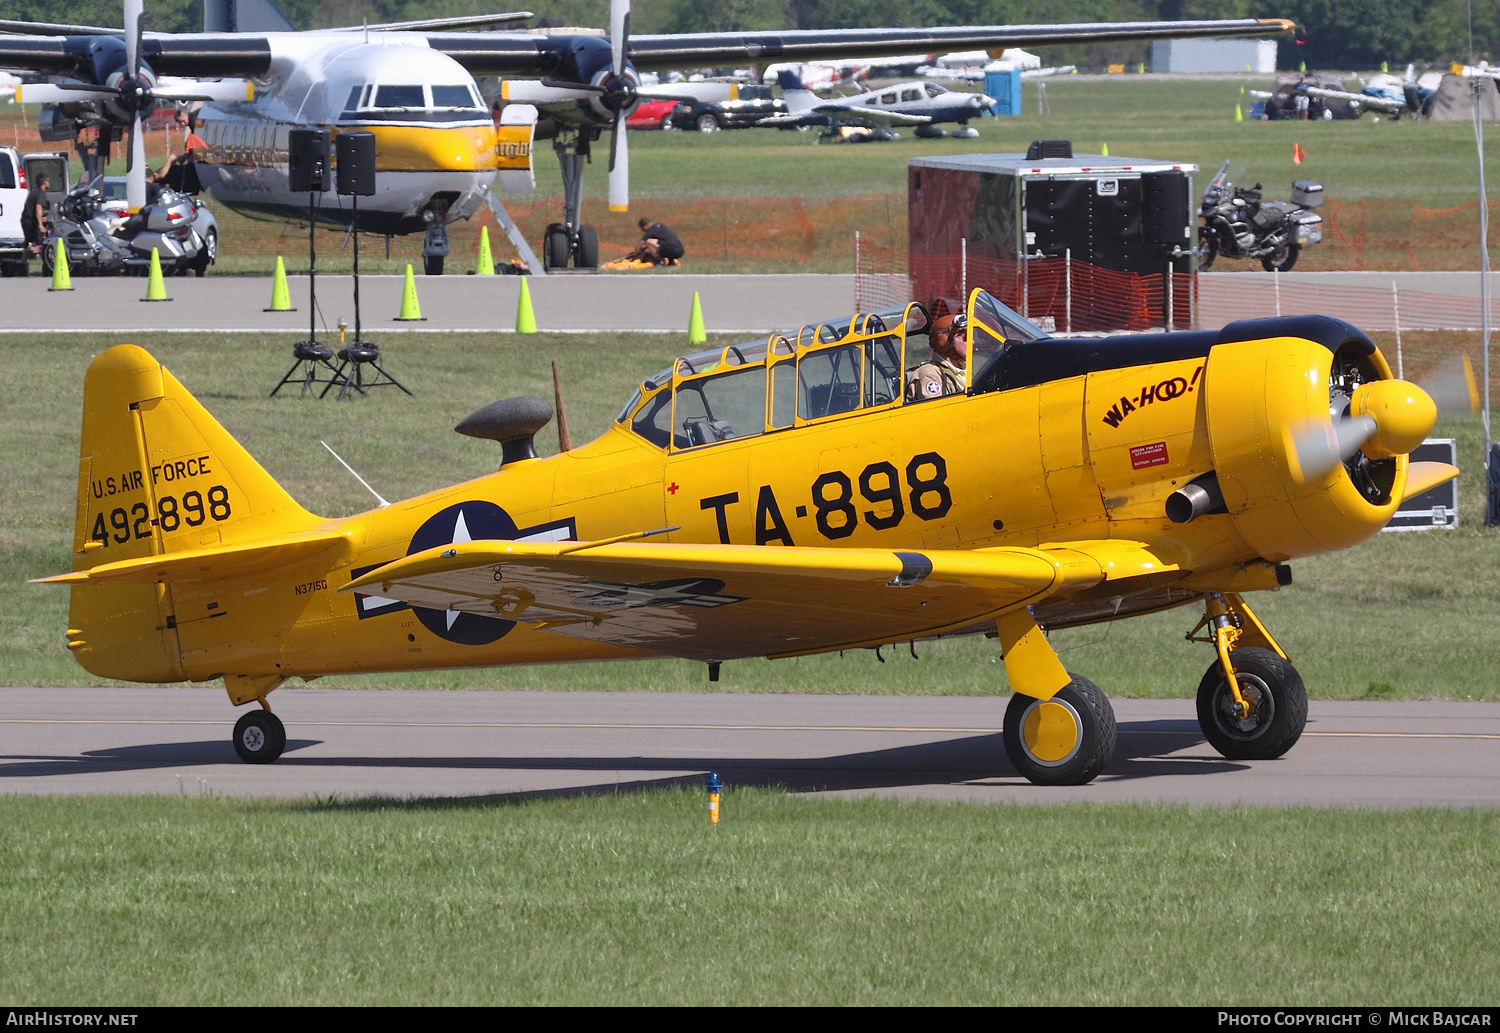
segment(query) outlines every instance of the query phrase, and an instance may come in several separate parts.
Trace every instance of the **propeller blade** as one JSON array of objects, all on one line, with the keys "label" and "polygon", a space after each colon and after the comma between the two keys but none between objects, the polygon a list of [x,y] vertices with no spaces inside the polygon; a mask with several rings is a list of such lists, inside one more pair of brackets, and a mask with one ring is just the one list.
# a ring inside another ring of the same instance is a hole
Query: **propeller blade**
[{"label": "propeller blade", "polygon": [[116,95],[114,91],[105,91],[95,87],[78,84],[27,83],[17,86],[15,92],[15,102],[52,104],[75,103],[113,99]]},{"label": "propeller blade", "polygon": [[186,81],[157,86],[150,91],[150,95],[158,100],[172,102],[181,101],[236,102],[250,101],[254,99],[253,84],[250,80],[227,79],[219,81],[199,82]]},{"label": "propeller blade", "polygon": [[507,80],[502,83],[502,98],[508,102],[536,104],[551,104],[569,101],[590,101],[603,90],[578,84],[565,84],[550,80],[540,82],[533,80]]},{"label": "propeller blade", "polygon": [[1421,388],[1432,398],[1440,412],[1450,415],[1480,411],[1480,392],[1472,362],[1466,353],[1442,364],[1428,373],[1420,383]]},{"label": "propeller blade", "polygon": [[612,54],[612,71],[615,78],[624,74],[629,32],[630,0],[611,0],[610,27]]},{"label": "propeller blade", "polygon": [[124,39],[130,76],[138,79],[140,72],[141,47],[143,30],[142,19],[144,12],[144,0],[124,0]]},{"label": "propeller blade", "polygon": [[662,84],[636,90],[637,95],[642,98],[665,100],[682,100],[687,99],[720,103],[734,98],[736,84],[728,83],[679,83],[675,84]]},{"label": "propeller blade", "polygon": [[624,110],[616,113],[611,146],[611,160],[608,178],[609,206],[610,211],[624,212],[628,210],[629,198],[629,176],[628,139],[626,127],[626,115]]},{"label": "propeller blade", "polygon": [[143,127],[140,115],[136,112],[131,132],[131,142],[127,170],[126,193],[127,205],[131,213],[139,211],[146,203],[146,160]]},{"label": "propeller blade", "polygon": [[1289,456],[1293,461],[1293,475],[1299,482],[1305,484],[1323,477],[1353,456],[1365,442],[1375,434],[1377,427],[1376,420],[1368,415],[1350,418],[1339,417],[1328,423],[1315,422],[1290,432]]}]

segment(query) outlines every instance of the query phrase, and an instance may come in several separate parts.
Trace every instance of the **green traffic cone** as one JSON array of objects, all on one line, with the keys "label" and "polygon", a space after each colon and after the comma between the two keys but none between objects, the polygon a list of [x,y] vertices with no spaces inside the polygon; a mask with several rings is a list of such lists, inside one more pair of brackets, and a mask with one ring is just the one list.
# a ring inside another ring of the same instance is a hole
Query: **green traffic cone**
[{"label": "green traffic cone", "polygon": [[487,226],[482,226],[480,234],[476,267],[476,275],[495,275],[495,268]]},{"label": "green traffic cone", "polygon": [[537,333],[537,324],[526,278],[522,276],[521,280],[516,323],[516,333]]},{"label": "green traffic cone", "polygon": [[1108,156],[1109,152],[1107,143],[1102,145],[1101,154],[1103,156]]},{"label": "green traffic cone", "polygon": [[1235,105],[1235,113],[1234,122],[1243,122],[1243,114],[1241,105]]},{"label": "green traffic cone", "polygon": [[695,291],[693,297],[688,333],[688,341],[690,345],[706,343],[707,337],[703,318],[699,293]]},{"label": "green traffic cone", "polygon": [[276,261],[273,284],[273,292],[271,306],[263,310],[267,312],[291,312],[297,310],[290,305],[289,291],[286,272],[283,257],[278,255]]},{"label": "green traffic cone", "polygon": [[52,284],[48,291],[69,291],[73,290],[65,247],[62,238],[58,237],[56,242]]},{"label": "green traffic cone", "polygon": [[171,300],[166,293],[160,261],[158,248],[152,248],[147,297],[140,300],[151,302]]},{"label": "green traffic cone", "polygon": [[416,289],[413,266],[408,264],[406,270],[403,294],[400,312],[395,321],[425,321],[421,313]]}]

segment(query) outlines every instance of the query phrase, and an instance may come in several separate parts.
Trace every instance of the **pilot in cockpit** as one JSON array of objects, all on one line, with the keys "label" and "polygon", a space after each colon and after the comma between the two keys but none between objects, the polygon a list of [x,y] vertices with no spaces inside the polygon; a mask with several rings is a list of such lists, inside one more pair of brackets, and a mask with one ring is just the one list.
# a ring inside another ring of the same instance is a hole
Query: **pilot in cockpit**
[{"label": "pilot in cockpit", "polygon": [[967,317],[962,313],[940,316],[932,325],[929,340],[930,358],[908,372],[905,389],[905,402],[910,403],[961,393],[965,390],[965,348]]}]

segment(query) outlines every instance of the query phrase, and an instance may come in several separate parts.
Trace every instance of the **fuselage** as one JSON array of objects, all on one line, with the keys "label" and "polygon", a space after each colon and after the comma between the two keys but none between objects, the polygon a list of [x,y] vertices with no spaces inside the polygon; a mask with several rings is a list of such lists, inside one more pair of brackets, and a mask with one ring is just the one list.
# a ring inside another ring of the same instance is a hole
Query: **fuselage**
[{"label": "fuselage", "polygon": [[[200,112],[207,153],[199,166],[200,179],[218,201],[247,215],[279,219],[308,217],[308,194],[290,192],[287,174],[288,132],[295,127],[322,127],[333,133],[363,129],[376,135],[376,195],[359,199],[357,220],[362,231],[392,234],[420,232],[433,217],[445,222],[471,216],[484,202],[497,172],[530,174],[532,125],[495,125],[472,76],[455,60],[429,47],[425,37],[411,33],[332,33],[271,33],[271,69],[252,102],[206,104]],[[337,193],[336,182],[318,199],[321,220],[348,225],[353,218],[350,198]]]},{"label": "fuselage", "polygon": [[[1062,627],[1186,604],[1209,592],[1274,587],[1273,563],[1348,546],[1375,533],[1395,510],[1405,481],[1406,456],[1388,460],[1379,492],[1358,489],[1343,467],[1314,483],[1298,483],[1288,469],[1282,430],[1327,414],[1332,381],[1356,365],[1367,380],[1391,375],[1366,338],[1329,319],[1299,336],[1288,319],[1271,338],[1185,333],[1111,341],[1044,342],[990,361],[967,393],[910,404],[902,399],[901,373],[911,362],[899,333],[807,335],[799,347],[775,337],[758,360],[748,346],[683,359],[645,385],[607,432],[586,446],[553,457],[510,462],[491,475],[345,519],[270,516],[271,524],[236,527],[232,521],[254,511],[259,469],[237,471],[211,444],[222,428],[167,445],[147,416],[149,470],[131,473],[128,454],[82,479],[75,564],[85,567],[141,553],[153,531],[144,521],[132,540],[131,519],[157,511],[165,553],[287,532],[337,534],[331,543],[194,582],[74,589],[72,620],[80,664],[100,675],[146,681],[294,675],[630,658],[641,652],[480,614],[411,608],[397,600],[337,591],[357,576],[404,556],[471,539],[595,541],[669,526],[673,530],[652,540],[781,548],[804,546],[952,550],[1124,540],[1149,544],[1154,566],[1035,607],[1042,627]],[[1166,499],[1189,482],[1216,472],[1227,507],[1184,524],[1167,518]],[[116,615],[135,609],[161,637],[158,645],[133,646],[143,629]],[[720,658],[743,655],[726,641]],[[962,631],[950,623],[925,633]]]}]

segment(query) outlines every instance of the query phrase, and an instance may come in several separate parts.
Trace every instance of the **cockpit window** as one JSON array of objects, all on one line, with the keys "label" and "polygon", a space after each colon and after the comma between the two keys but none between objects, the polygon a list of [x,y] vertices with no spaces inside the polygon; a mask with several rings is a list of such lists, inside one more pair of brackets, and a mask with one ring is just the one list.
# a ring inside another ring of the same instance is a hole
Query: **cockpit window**
[{"label": "cockpit window", "polygon": [[419,85],[381,85],[377,88],[373,106],[377,108],[413,108],[422,109],[426,107],[423,88]]},{"label": "cockpit window", "polygon": [[363,89],[363,85],[355,85],[351,90],[345,106],[345,114],[352,114],[357,108],[359,104],[360,95]]},{"label": "cockpit window", "polygon": [[470,89],[467,85],[434,85],[431,87],[433,108],[473,108],[479,106]]},{"label": "cockpit window", "polygon": [[1011,344],[1046,340],[1047,334],[982,289],[973,293],[969,307],[970,330],[968,366],[971,376],[986,368],[992,361],[1004,355]]},{"label": "cockpit window", "polygon": [[944,88],[932,83],[925,84],[925,89],[929,97],[935,98],[947,92]]}]

